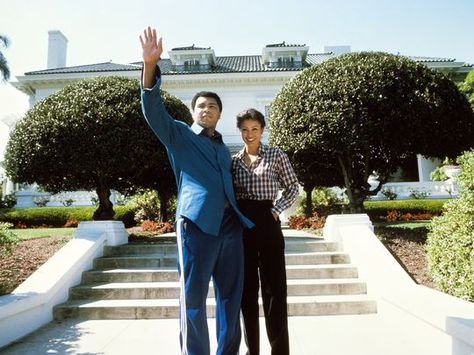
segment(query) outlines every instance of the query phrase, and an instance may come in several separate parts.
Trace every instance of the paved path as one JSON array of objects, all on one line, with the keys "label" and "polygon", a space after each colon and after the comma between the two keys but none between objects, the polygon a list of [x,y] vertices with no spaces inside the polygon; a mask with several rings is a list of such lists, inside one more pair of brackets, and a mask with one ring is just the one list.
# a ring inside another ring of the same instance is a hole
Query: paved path
[{"label": "paved path", "polygon": [[[401,313],[398,309],[380,300],[378,306],[379,313],[370,315],[302,317],[290,317],[289,322],[291,355],[446,355],[452,353],[450,338],[440,331],[408,315]],[[137,355],[144,354],[179,355],[178,334],[178,320],[174,319],[160,320],[95,320],[91,321],[71,320],[60,322],[53,322],[0,352],[2,354],[29,355],[52,354],[78,354]],[[264,323],[261,317],[262,336],[261,355],[271,354],[264,330]],[[215,353],[216,346],[214,338],[214,319],[209,319],[211,339],[211,354]],[[245,346],[242,342],[241,354],[245,354]]]}]

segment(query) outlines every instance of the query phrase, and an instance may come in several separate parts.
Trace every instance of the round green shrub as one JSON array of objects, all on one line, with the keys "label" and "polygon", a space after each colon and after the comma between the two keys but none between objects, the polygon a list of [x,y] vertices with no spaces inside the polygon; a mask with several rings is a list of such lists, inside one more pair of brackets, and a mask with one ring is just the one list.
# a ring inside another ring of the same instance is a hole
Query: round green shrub
[{"label": "round green shrub", "polygon": [[474,301],[474,151],[470,151],[461,156],[458,161],[461,167],[461,172],[458,179],[461,189],[460,197],[446,204],[442,215],[433,219],[428,236],[427,245],[428,260],[430,272],[437,285],[442,291],[467,300]]}]

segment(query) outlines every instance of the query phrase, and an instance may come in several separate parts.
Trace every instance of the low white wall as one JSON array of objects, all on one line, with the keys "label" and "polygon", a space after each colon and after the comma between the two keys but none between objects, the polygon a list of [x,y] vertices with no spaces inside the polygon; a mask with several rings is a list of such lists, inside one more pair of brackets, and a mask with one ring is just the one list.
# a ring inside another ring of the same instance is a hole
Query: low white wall
[{"label": "low white wall", "polygon": [[[35,185],[31,185],[29,189],[15,192],[16,199],[17,199],[15,207],[18,208],[25,208],[38,207],[35,202],[43,198],[47,199],[46,207],[62,207],[68,198],[72,200],[71,206],[93,206],[93,199],[97,199],[97,194],[93,191],[76,191],[64,192],[52,195],[50,193],[37,191]],[[111,193],[110,200],[115,206],[119,200],[123,199],[122,195],[116,191],[112,190]]]},{"label": "low white wall", "polygon": [[69,295],[69,288],[80,283],[82,272],[91,269],[93,260],[103,255],[104,245],[116,245],[128,243],[128,235],[121,221],[96,221],[94,222],[81,222],[78,227],[73,238],[24,282],[9,295],[0,296],[0,348],[28,334],[51,321],[53,317],[53,307],[67,300]]},{"label": "low white wall", "polygon": [[333,215],[328,217],[324,231],[324,236],[327,240],[340,242],[343,248],[350,256],[351,260],[358,268],[360,277],[366,280],[369,293],[394,305],[399,309],[439,329],[450,336],[452,340],[452,354],[461,355],[474,355],[474,303],[457,298],[417,284],[411,278],[374,234],[372,225],[367,215],[363,214],[357,215]]},{"label": "low white wall", "polygon": [[[455,180],[451,179],[446,181],[434,181],[412,182],[393,182],[385,183],[376,196],[371,197],[372,200],[384,200],[388,199],[383,195],[382,190],[388,189],[397,194],[396,200],[407,199],[412,199],[411,194],[413,193],[422,194],[426,194],[426,198],[451,198],[459,196],[459,187]],[[379,182],[369,181],[372,190],[376,188]]]}]

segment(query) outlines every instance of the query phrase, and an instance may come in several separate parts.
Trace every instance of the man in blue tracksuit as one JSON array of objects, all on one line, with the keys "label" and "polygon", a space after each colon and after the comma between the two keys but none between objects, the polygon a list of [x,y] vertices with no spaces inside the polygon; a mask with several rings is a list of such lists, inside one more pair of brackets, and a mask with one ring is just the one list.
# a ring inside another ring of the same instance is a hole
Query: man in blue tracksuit
[{"label": "man in blue tracksuit", "polygon": [[217,94],[210,92],[200,92],[192,99],[193,120],[203,128],[200,134],[196,134],[184,123],[173,119],[165,109],[160,94],[161,74],[157,64],[162,54],[162,40],[157,38],[155,30],[148,27],[140,38],[143,51],[142,107],[146,121],[160,140],[166,147],[169,159],[175,175],[178,187],[178,201],[176,230],[177,234],[179,267],[181,287],[180,312],[180,338],[182,354],[197,355],[210,354],[209,339],[206,314],[206,300],[209,283],[212,276],[216,303],[216,329],[218,345],[217,354],[233,355],[238,353],[241,336],[239,314],[243,283],[243,254],[242,233],[243,227],[251,227],[252,223],[237,210],[232,184],[230,152],[223,142],[222,137],[215,129],[222,110],[222,103]]}]

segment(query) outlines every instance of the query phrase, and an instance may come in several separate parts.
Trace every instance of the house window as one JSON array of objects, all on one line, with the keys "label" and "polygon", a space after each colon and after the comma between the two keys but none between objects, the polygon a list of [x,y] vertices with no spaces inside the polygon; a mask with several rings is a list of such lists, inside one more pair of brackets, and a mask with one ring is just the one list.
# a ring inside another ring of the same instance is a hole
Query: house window
[{"label": "house window", "polygon": [[199,68],[199,60],[195,59],[192,59],[184,61],[184,68],[187,69],[192,69]]},{"label": "house window", "polygon": [[278,60],[278,66],[281,67],[294,67],[294,58],[292,57],[279,57]]}]

